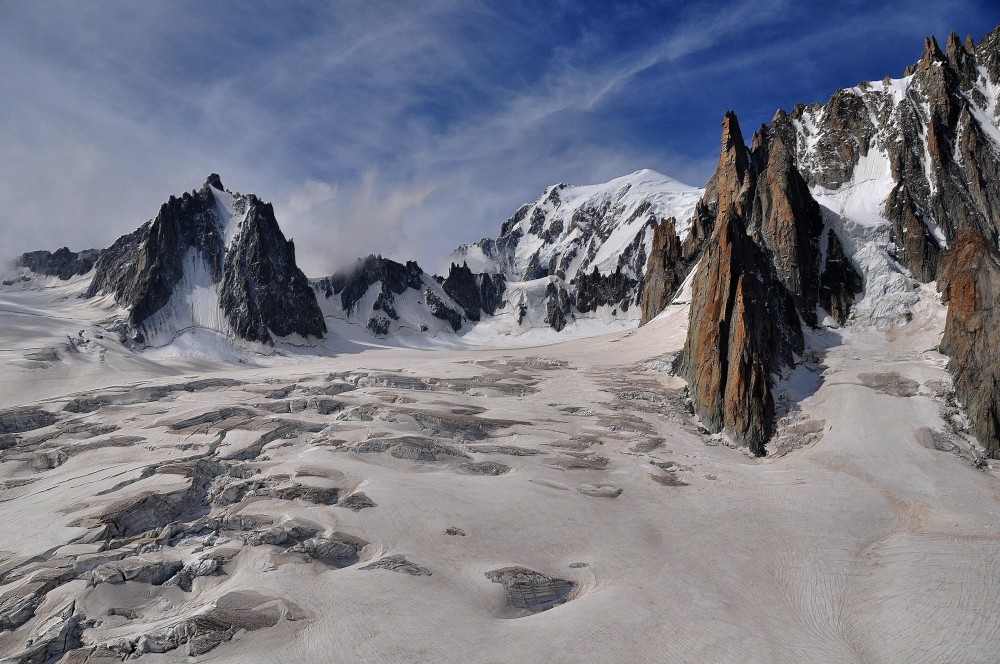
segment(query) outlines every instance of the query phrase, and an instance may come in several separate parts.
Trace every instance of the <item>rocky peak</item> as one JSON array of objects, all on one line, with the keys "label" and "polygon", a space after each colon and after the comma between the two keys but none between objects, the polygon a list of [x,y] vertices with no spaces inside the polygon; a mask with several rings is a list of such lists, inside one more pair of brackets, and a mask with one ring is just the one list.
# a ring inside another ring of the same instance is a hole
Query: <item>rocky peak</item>
[{"label": "rocky peak", "polygon": [[252,341],[272,343],[272,335],[284,337],[293,335],[321,338],[327,330],[314,294],[303,272],[297,267],[293,240],[286,240],[278,225],[271,203],[264,203],[256,195],[249,195],[247,213],[241,229],[226,253],[219,295],[220,304],[232,328],[239,337]]},{"label": "rocky peak", "polygon": [[366,257],[358,259],[353,266],[339,271],[333,275],[322,280],[327,290],[327,298],[336,293],[340,295],[343,309],[350,314],[372,285],[380,282],[382,291],[401,294],[410,288],[420,288],[422,284],[423,271],[415,261],[408,261],[402,264],[375,254],[371,254]]},{"label": "rocky peak", "polygon": [[478,322],[483,314],[494,315],[502,305],[506,282],[502,274],[474,273],[465,261],[461,265],[451,263],[447,277],[442,282],[443,290],[463,309],[468,320]]},{"label": "rocky peak", "polygon": [[[700,231],[702,259],[694,278],[688,339],[678,364],[690,381],[695,408],[710,429],[723,429],[758,451],[769,430],[770,380],[791,358],[802,338],[798,319],[815,326],[818,304],[838,323],[853,321],[881,326],[909,319],[909,309],[919,300],[913,281],[939,281],[951,301],[943,349],[951,353],[958,394],[968,405],[979,438],[993,454],[1000,454],[997,391],[1000,356],[986,331],[1000,323],[991,318],[1000,283],[997,241],[1000,236],[1000,118],[996,88],[991,84],[1000,56],[1000,27],[976,45],[950,34],[943,54],[934,38],[927,38],[922,59],[907,70],[907,78],[866,83],[836,92],[826,105],[796,105],[790,115],[780,111],[754,137],[749,152],[743,151],[735,115],[725,115],[719,167],[695,213],[693,229]],[[762,338],[752,332],[759,324],[769,329]],[[689,236],[684,253],[699,249]]]},{"label": "rocky peak", "polygon": [[690,269],[690,265],[684,259],[681,240],[676,232],[676,220],[672,217],[663,220],[654,227],[650,254],[647,260],[647,268],[643,284],[641,325],[651,320],[666,308],[680,288]]},{"label": "rocky peak", "polygon": [[[754,137],[752,153],[754,172],[752,208],[743,211],[758,244],[768,250],[781,283],[792,296],[805,321],[812,326],[816,324],[815,308],[818,300],[819,254],[819,239],[824,225],[819,206],[810,193],[807,184],[795,167],[794,146],[789,147],[780,130],[773,131],[765,125]],[[781,113],[772,125],[780,125],[788,122],[788,117]]]},{"label": "rocky peak", "polygon": [[730,112],[723,121],[722,154],[713,182],[718,203],[702,200],[704,210],[716,209],[712,235],[705,240],[693,281],[690,320],[686,344],[678,360],[679,371],[688,378],[696,412],[709,430],[722,430],[760,455],[773,426],[774,403],[770,395],[772,376],[803,350],[803,338],[796,307],[816,302],[811,281],[817,281],[817,210],[804,182],[792,169],[788,151],[780,140],[763,132],[754,138],[754,148],[747,156],[736,116]]},{"label": "rocky peak", "polygon": [[988,74],[990,83],[1000,83],[1000,25],[984,37],[975,47],[975,53],[978,64],[984,68]]},{"label": "rocky peak", "polygon": [[737,117],[733,110],[728,110],[724,116],[721,140],[722,148],[719,165],[726,170],[732,170],[737,179],[741,181],[748,165],[748,154]]},{"label": "rocky peak", "polygon": [[218,174],[209,175],[201,190],[170,197],[151,221],[120,239],[101,253],[87,295],[110,294],[127,312],[127,321],[133,332],[133,340],[140,345],[167,343],[186,329],[201,327],[255,342],[272,343],[274,336],[322,337],[326,327],[306,278],[295,264],[294,245],[285,239],[275,219],[273,207],[252,194],[245,196],[224,191]]},{"label": "rocky peak", "polygon": [[724,216],[740,197],[749,164],[749,156],[735,112],[731,110],[726,112],[723,121],[723,128],[721,140],[722,148],[716,172],[709,186],[710,190],[714,189],[718,202],[717,216]]},{"label": "rocky peak", "polygon": [[425,273],[415,261],[408,261],[404,264],[372,254],[364,258],[359,258],[353,265],[325,278],[313,280],[312,287],[320,297],[320,306],[328,316],[364,325],[373,334],[385,336],[404,327],[412,327],[422,331],[430,331],[432,323],[444,321],[452,332],[460,330],[464,320],[461,307],[453,302],[435,279]]},{"label": "rocky peak", "polygon": [[931,67],[934,63],[938,63],[946,61],[945,55],[942,52],[934,36],[925,37],[924,50],[920,59],[917,63],[908,67],[904,72],[904,76],[909,76],[921,69],[926,69]]},{"label": "rocky peak", "polygon": [[220,176],[216,173],[211,173],[207,178],[204,184],[204,188],[212,187],[213,188],[220,191],[226,191],[222,183]]},{"label": "rocky peak", "polygon": [[949,35],[946,46],[946,57],[950,67],[959,75],[962,90],[969,90],[974,84],[977,78],[975,54],[975,50],[972,44],[970,35],[963,45],[956,31],[952,31]]}]

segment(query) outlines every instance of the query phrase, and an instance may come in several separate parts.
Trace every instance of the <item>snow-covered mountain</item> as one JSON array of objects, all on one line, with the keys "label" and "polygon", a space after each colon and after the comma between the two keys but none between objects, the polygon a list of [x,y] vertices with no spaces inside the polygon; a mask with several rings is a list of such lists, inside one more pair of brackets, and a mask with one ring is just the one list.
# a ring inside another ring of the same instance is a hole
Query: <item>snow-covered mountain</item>
[{"label": "snow-covered mountain", "polygon": [[680,237],[686,237],[695,205],[703,192],[653,171],[643,170],[601,184],[585,186],[552,185],[533,203],[524,204],[502,225],[499,236],[460,246],[452,255],[447,276],[428,275],[412,260],[404,264],[372,255],[331,276],[311,281],[324,315],[360,325],[381,338],[405,329],[428,334],[466,332],[480,324],[492,334],[515,335],[540,328],[561,331],[578,319],[592,319],[606,323],[625,321],[635,325],[640,319],[644,282],[656,228],[669,218]]},{"label": "snow-covered mountain", "polygon": [[943,252],[952,247],[959,232],[968,226],[996,237],[987,220],[1000,212],[1000,185],[997,181],[1000,140],[997,72],[989,69],[992,46],[988,37],[977,47],[969,39],[963,44],[953,32],[947,43],[947,56],[930,37],[921,60],[907,70],[902,78],[868,82],[837,91],[826,105],[797,106],[791,114],[778,113],[770,129],[786,137],[795,154],[796,167],[809,184],[811,193],[821,206],[828,227],[836,231],[865,281],[864,296],[855,311],[856,319],[870,325],[887,325],[905,320],[917,298],[913,279],[925,282],[937,280]]},{"label": "snow-covered mountain", "polygon": [[170,198],[153,218],[106,249],[75,252],[66,249],[25,253],[17,260],[14,271],[3,282],[7,288],[43,288],[72,280],[83,298],[100,298],[114,316],[108,322],[128,344],[140,348],[165,346],[186,332],[217,334],[240,345],[269,344],[279,338],[299,343],[321,338],[327,329],[308,281],[296,265],[293,243],[285,238],[277,224],[272,206],[253,195],[226,191],[218,175],[211,174],[201,189]]},{"label": "snow-covered mountain", "polygon": [[432,336],[442,332],[459,332],[465,321],[462,308],[449,297],[438,279],[425,273],[416,262],[408,261],[405,265],[376,255],[371,255],[332,275],[311,282],[324,315],[362,326],[376,336],[384,337],[402,330],[421,332]]},{"label": "snow-covered mountain", "polygon": [[466,266],[474,273],[501,276],[506,286],[505,297],[495,314],[507,320],[504,331],[513,332],[529,327],[548,326],[560,330],[577,318],[588,318],[640,320],[643,282],[655,226],[665,218],[675,218],[677,232],[682,238],[687,235],[693,210],[703,191],[650,170],[641,170],[605,183],[587,186],[553,185],[534,202],[523,205],[502,225],[498,238],[485,238],[474,244],[461,246],[450,256],[454,266]]}]

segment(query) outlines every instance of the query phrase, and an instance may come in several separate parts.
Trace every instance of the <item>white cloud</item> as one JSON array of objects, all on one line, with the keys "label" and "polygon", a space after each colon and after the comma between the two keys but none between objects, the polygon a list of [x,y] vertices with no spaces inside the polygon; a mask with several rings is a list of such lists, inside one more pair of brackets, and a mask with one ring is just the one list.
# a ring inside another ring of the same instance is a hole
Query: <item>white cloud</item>
[{"label": "white cloud", "polygon": [[438,185],[432,183],[403,187],[388,187],[380,182],[375,171],[363,173],[359,186],[349,189],[311,179],[289,193],[286,199],[275,203],[276,213],[287,236],[298,239],[296,243],[297,261],[306,273],[312,276],[326,275],[364,255],[378,253],[402,260],[415,257],[409,250],[420,235],[419,230],[406,223],[409,214],[421,208]]}]

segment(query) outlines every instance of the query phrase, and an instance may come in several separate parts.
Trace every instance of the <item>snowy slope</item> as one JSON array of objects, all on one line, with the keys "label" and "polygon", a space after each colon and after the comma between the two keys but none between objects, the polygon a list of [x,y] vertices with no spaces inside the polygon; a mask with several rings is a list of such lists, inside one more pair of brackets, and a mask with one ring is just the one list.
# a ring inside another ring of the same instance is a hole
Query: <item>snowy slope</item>
[{"label": "snowy slope", "polygon": [[631,276],[640,276],[644,265],[635,258],[647,254],[651,240],[650,219],[677,218],[677,232],[683,239],[690,227],[690,217],[704,190],[686,185],[649,169],[643,169],[601,184],[583,186],[555,185],[550,187],[533,203],[524,205],[504,224],[497,239],[486,238],[472,245],[461,245],[451,256],[452,263],[466,261],[473,270],[484,272],[502,272],[508,281],[525,281],[552,274],[571,282],[577,273],[596,270],[606,276],[622,266]]},{"label": "snowy slope", "polygon": [[[940,155],[934,155],[930,146],[937,78],[941,62],[933,62],[928,69],[899,78],[868,82],[839,91],[826,106],[814,105],[797,109],[792,121],[796,134],[797,167],[810,183],[811,192],[821,206],[826,226],[837,233],[851,262],[864,279],[864,290],[855,305],[852,318],[857,325],[875,327],[892,327],[908,321],[919,298],[918,276],[905,267],[900,258],[905,231],[894,224],[887,209],[902,186],[916,200],[917,215],[938,250],[948,249],[951,220],[936,217],[935,210],[952,210],[943,199],[942,188],[953,184],[943,179],[954,177]],[[997,114],[998,86],[980,66],[976,81],[955,101],[968,110],[980,131],[993,143],[992,147],[1000,155],[1000,118]],[[855,109],[856,121],[845,134],[842,117],[832,117],[844,107]],[[853,165],[842,154],[844,143],[857,142],[857,152]],[[961,165],[963,157],[956,146],[951,160]],[[842,177],[846,161],[849,173]]]}]

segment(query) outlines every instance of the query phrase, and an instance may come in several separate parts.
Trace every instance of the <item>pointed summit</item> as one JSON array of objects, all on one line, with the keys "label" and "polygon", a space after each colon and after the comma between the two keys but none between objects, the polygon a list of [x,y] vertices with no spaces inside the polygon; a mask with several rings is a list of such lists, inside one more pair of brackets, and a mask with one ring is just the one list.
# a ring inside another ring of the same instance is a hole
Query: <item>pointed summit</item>
[{"label": "pointed summit", "polygon": [[925,38],[925,48],[920,62],[920,66],[925,67],[936,61],[940,62],[945,59],[943,54],[937,42],[935,37],[932,35]]},{"label": "pointed summit", "polygon": [[946,50],[948,64],[959,74],[962,89],[967,90],[974,85],[976,77],[976,66],[974,49],[967,43],[963,45],[957,32],[951,31],[947,41]]},{"label": "pointed summit", "polygon": [[724,115],[719,163],[712,182],[709,183],[709,189],[718,193],[718,217],[722,218],[731,207],[738,204],[749,165],[749,157],[736,114],[730,110]]},{"label": "pointed summit", "polygon": [[957,32],[953,30],[949,35],[946,42],[946,52],[950,60],[951,59],[952,53],[963,47],[962,46],[961,40]]},{"label": "pointed summit", "polygon": [[[129,337],[139,347],[165,345],[185,331],[199,328],[254,342],[273,344],[275,337],[321,338],[326,330],[322,314],[307,280],[295,263],[294,246],[280,231],[271,206],[253,195],[229,194],[236,203],[232,208],[218,204],[223,185],[217,174],[212,173],[200,191],[170,198],[160,209],[156,217],[103,251],[94,266],[95,274],[87,291],[87,298],[107,293],[125,310]],[[202,297],[200,306],[192,306],[192,297]]]},{"label": "pointed summit", "polygon": [[214,188],[220,191],[225,191],[223,184],[220,177],[217,173],[211,173],[206,179],[204,186]]},{"label": "pointed summit", "polygon": [[723,121],[723,128],[721,140],[722,146],[722,152],[720,156],[720,166],[729,165],[736,168],[737,176],[741,181],[748,164],[747,152],[746,147],[741,131],[738,119],[734,111],[726,111]]}]

